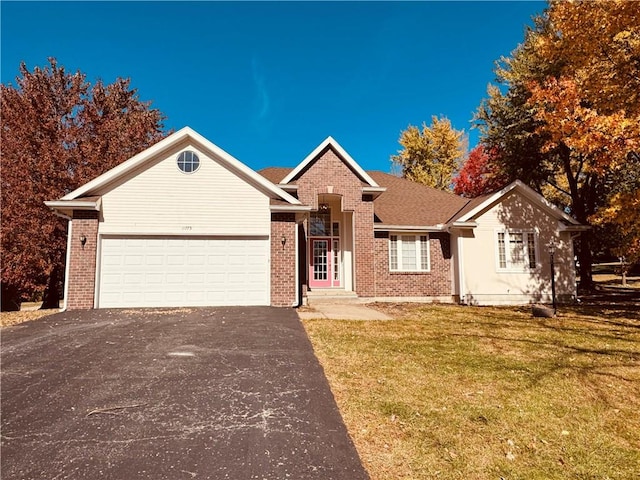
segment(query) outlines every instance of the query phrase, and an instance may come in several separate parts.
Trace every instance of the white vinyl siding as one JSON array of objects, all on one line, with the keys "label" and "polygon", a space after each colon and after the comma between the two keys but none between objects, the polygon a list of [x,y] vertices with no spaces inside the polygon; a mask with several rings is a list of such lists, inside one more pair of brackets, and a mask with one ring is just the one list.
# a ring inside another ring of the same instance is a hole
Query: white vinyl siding
[{"label": "white vinyl siding", "polygon": [[[269,197],[215,159],[198,150],[192,145],[186,143],[158,157],[157,161],[145,170],[134,172],[116,185],[106,185],[102,200],[102,218],[99,227],[99,234],[169,235],[270,235],[270,214]],[[177,156],[185,150],[194,151],[198,155],[200,163],[198,170],[186,175],[177,166]]]},{"label": "white vinyl siding", "polygon": [[429,235],[403,234],[391,234],[389,238],[389,265],[391,271],[397,271],[412,272],[410,271],[424,272],[430,270],[429,239]]},{"label": "white vinyl siding", "polygon": [[269,240],[265,238],[211,238],[189,237],[106,237],[101,240],[101,256],[99,280],[98,308],[131,307],[177,307],[200,306],[255,305],[269,305]]},{"label": "white vinyl siding", "polygon": [[533,231],[522,231],[506,230],[497,233],[497,262],[499,270],[513,270],[520,271],[524,270],[535,269],[537,264],[535,234]]}]

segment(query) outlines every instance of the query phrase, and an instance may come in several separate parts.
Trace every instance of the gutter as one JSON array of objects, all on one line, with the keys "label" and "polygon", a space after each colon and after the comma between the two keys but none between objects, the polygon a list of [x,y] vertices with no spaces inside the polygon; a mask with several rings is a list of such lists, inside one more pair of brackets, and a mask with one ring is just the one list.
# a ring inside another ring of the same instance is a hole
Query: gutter
[{"label": "gutter", "polygon": [[439,232],[446,231],[446,225],[441,224],[430,226],[403,225],[394,225],[378,224],[374,226],[374,231],[408,231],[431,232]]},{"label": "gutter", "polygon": [[101,198],[94,201],[88,201],[79,199],[77,200],[62,200],[46,201],[44,202],[46,206],[53,210],[66,210],[70,209],[81,210],[92,210],[99,211],[101,207]]},{"label": "gutter", "polygon": [[447,229],[446,227],[447,232],[451,232],[452,229],[472,229],[477,227],[478,223],[474,221],[455,221],[448,224],[447,225]]},{"label": "gutter", "polygon": [[270,205],[270,211],[275,212],[304,212],[311,211],[312,207],[303,205]]}]

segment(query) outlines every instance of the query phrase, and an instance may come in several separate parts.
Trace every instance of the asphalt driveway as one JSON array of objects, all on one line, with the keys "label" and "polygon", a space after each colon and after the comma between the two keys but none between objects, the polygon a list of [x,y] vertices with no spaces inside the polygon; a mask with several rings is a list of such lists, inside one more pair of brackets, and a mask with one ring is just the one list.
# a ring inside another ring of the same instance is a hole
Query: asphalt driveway
[{"label": "asphalt driveway", "polygon": [[1,478],[26,479],[352,479],[368,479],[347,433],[326,380],[295,310],[263,307],[210,309],[102,310],[62,313],[2,330],[1,399],[2,435]]}]

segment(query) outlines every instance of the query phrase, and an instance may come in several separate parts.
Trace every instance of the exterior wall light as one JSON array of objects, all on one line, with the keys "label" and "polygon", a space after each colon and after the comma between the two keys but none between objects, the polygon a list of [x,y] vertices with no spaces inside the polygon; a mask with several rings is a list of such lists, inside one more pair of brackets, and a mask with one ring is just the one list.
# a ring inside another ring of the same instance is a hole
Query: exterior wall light
[{"label": "exterior wall light", "polygon": [[87,240],[86,236],[82,235],[80,237],[80,242],[82,246],[82,249],[84,249],[85,245],[87,241]]},{"label": "exterior wall light", "polygon": [[287,240],[285,236],[282,236],[281,241],[281,242],[283,249],[284,250],[286,243]]}]

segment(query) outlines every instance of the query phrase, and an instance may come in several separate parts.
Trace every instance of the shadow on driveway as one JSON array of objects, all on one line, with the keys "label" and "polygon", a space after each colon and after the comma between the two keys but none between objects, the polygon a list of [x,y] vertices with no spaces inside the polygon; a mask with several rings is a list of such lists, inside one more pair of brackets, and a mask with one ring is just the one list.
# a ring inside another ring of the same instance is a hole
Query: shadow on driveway
[{"label": "shadow on driveway", "polygon": [[2,443],[1,478],[32,479],[148,479],[368,479],[345,428],[324,375],[298,317],[294,310],[264,307],[207,309],[103,310],[65,312],[2,330]]}]

